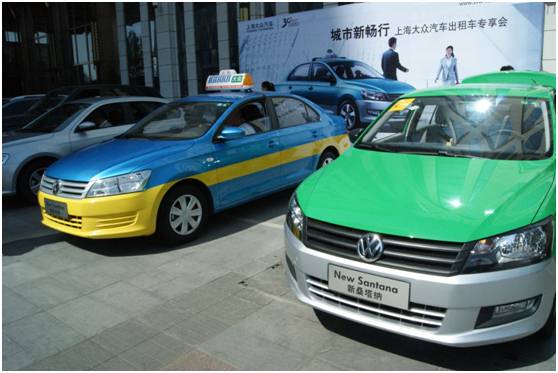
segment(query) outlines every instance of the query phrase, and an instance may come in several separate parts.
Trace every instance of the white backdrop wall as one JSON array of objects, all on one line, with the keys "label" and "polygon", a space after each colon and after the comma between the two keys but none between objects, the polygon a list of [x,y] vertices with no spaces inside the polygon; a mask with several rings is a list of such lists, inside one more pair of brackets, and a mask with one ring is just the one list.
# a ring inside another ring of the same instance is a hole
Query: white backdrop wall
[{"label": "white backdrop wall", "polygon": [[518,69],[541,70],[544,15],[544,3],[366,3],[362,3],[293,14],[282,15],[238,23],[240,71],[252,73],[257,84],[265,80],[276,82],[283,81],[294,66],[325,55],[327,49],[332,49],[337,55],[364,61],[381,72],[381,55],[388,48],[387,41],[392,35],[398,38],[397,48],[402,65],[410,69],[408,73],[398,72],[398,78],[420,88],[433,85],[436,72],[446,46],[453,45],[457,59],[460,78],[480,73],[497,70],[504,65],[511,65]]}]

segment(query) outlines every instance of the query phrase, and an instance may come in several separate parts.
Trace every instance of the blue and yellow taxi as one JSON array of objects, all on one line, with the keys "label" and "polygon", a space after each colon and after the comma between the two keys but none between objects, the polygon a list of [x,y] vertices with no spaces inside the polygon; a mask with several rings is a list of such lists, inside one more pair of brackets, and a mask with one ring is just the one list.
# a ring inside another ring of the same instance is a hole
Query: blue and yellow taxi
[{"label": "blue and yellow taxi", "polygon": [[107,142],[82,150],[56,162],[45,171],[38,196],[43,224],[58,231],[87,238],[118,238],[157,234],[167,242],[176,243],[189,241],[199,235],[212,214],[296,185],[317,169],[327,165],[351,145],[342,118],[328,115],[312,102],[291,94],[275,92],[252,92],[249,88],[252,83],[250,75],[227,72],[208,77],[206,89],[220,91],[181,99],[157,109],[125,133]]}]

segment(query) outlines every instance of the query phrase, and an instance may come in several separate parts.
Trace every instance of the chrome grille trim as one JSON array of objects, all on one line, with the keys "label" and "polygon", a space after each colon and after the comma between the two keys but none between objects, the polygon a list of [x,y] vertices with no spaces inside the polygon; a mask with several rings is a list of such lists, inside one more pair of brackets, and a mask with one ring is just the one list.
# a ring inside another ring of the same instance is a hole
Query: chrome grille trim
[{"label": "chrome grille trim", "polygon": [[[372,232],[380,234],[384,244],[384,251],[381,258],[372,264],[410,271],[445,276],[450,276],[459,274],[468,255],[469,250],[467,244],[424,240],[404,237],[385,235],[379,232]],[[319,221],[307,217],[304,230],[303,239],[305,245],[309,248],[329,254],[363,262],[357,252],[357,242],[362,235],[369,232]]]},{"label": "chrome grille trim", "polygon": [[413,303],[410,303],[409,310],[400,309],[393,307],[367,301],[345,295],[329,289],[327,282],[311,276],[306,276],[306,280],[307,288],[313,298],[325,302],[351,309],[355,313],[401,324],[405,324],[412,327],[432,331],[437,329],[442,325],[447,309],[443,308]]},{"label": "chrome grille trim", "polygon": [[[81,199],[85,197],[89,188],[89,182],[80,182],[70,181],[59,179],[51,178],[43,174],[40,187],[40,191],[44,193],[61,197],[71,198],[76,199]],[[53,186],[56,181],[60,182],[59,183],[59,189],[58,193],[54,194],[52,190]]]}]

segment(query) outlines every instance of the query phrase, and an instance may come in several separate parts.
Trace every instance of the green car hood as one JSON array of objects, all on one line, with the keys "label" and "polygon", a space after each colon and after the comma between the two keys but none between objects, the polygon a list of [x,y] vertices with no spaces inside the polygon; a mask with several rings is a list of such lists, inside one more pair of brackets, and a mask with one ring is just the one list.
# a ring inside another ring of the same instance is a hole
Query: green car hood
[{"label": "green car hood", "polygon": [[498,234],[530,224],[553,185],[555,170],[555,158],[533,161],[517,161],[474,158],[463,158],[378,152],[352,148],[333,163],[312,175],[297,190],[298,201],[305,215],[311,218],[335,224],[378,233],[452,242],[467,242]]}]

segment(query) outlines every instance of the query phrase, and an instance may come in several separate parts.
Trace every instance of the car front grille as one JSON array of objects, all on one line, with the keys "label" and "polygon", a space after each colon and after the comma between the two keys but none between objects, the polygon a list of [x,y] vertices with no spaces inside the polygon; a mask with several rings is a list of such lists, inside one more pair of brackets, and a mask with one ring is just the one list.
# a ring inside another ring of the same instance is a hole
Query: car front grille
[{"label": "car front grille", "polygon": [[[383,255],[372,264],[398,269],[444,276],[457,275],[461,270],[468,253],[463,244],[446,242],[432,241],[385,235],[380,234],[384,245]],[[357,244],[360,237],[368,232],[323,222],[309,218],[308,217],[305,226],[304,242],[307,247],[330,254],[364,262],[357,253]]]},{"label": "car front grille", "polygon": [[[45,193],[62,197],[71,198],[77,199],[84,198],[87,191],[88,183],[86,182],[77,182],[51,178],[44,175],[41,181],[40,190]],[[58,189],[56,193],[53,190],[55,183],[58,183]]]},{"label": "car front grille", "polygon": [[42,209],[44,218],[54,223],[65,226],[71,228],[81,230],[82,228],[82,217],[76,216],[69,216],[66,219],[49,215],[44,208]]},{"label": "car front grille", "polygon": [[446,314],[447,309],[415,303],[409,303],[409,310],[400,309],[393,307],[367,301],[346,295],[340,293],[329,289],[327,281],[314,277],[306,276],[306,285],[311,297],[318,301],[373,318],[388,321],[395,322],[399,324],[425,330],[433,331],[438,329],[442,324]]}]

